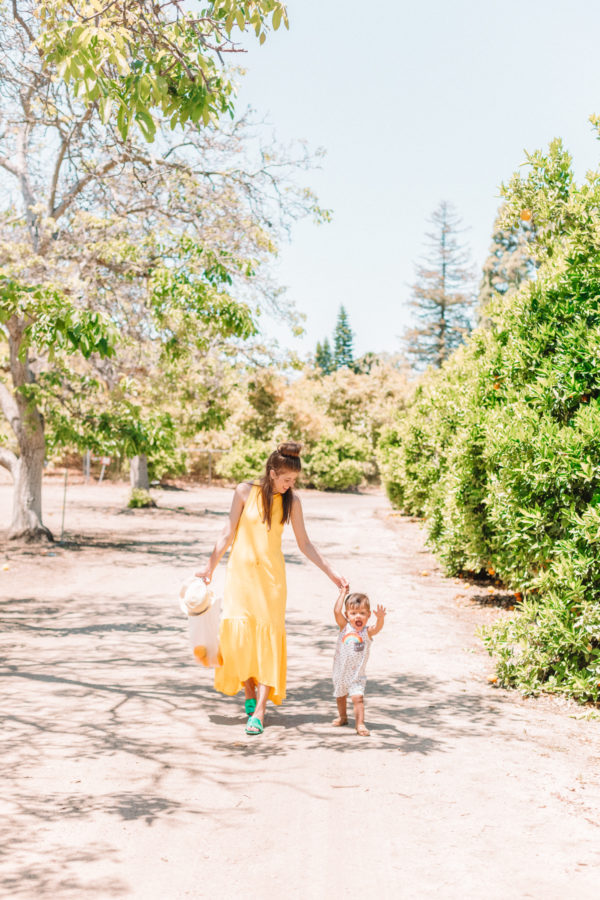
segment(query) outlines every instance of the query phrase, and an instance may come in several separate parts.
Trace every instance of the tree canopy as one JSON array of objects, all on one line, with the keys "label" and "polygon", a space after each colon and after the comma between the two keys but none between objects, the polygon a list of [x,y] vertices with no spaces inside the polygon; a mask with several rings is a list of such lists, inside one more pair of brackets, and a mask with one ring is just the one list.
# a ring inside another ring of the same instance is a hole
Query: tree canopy
[{"label": "tree canopy", "polygon": [[236,38],[251,30],[262,45],[270,30],[289,25],[285,5],[277,0],[164,0],[121,0],[117,3],[106,0],[38,0],[13,0],[12,6],[30,40],[35,43],[48,69],[68,84],[72,95],[92,109],[97,109],[104,123],[115,123],[124,141],[134,123],[148,141],[155,138],[157,118],[166,120],[172,129],[190,122],[207,124],[218,120],[223,113],[233,113],[234,86],[232,72],[223,66],[224,56],[243,51]]},{"label": "tree canopy", "polygon": [[[13,532],[41,530],[40,478],[45,448],[69,445],[133,455],[175,446],[174,427],[192,429],[200,423],[217,421],[223,409],[210,395],[209,386],[219,368],[219,353],[231,351],[256,333],[259,307],[283,312],[280,294],[263,267],[294,220],[308,213],[324,217],[312,194],[296,186],[292,173],[312,164],[305,148],[295,155],[258,145],[248,117],[206,125],[187,120],[185,136],[172,134],[168,122],[158,119],[152,152],[141,136],[131,132],[125,141],[118,123],[100,121],[95,105],[73,95],[73,85],[54,77],[33,38],[44,35],[31,3],[0,6],[0,88],[4,129],[0,134],[0,165],[9,179],[0,210],[0,298],[2,333],[6,350],[0,397],[17,442],[2,451],[0,462],[12,471],[16,484]],[[36,498],[24,515],[23,501]]]}]

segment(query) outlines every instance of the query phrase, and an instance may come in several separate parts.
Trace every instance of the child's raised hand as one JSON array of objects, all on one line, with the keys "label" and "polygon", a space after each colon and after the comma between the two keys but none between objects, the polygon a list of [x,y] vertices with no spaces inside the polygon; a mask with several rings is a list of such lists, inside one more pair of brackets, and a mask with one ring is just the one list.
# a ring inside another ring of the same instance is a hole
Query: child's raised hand
[{"label": "child's raised hand", "polygon": [[378,621],[379,622],[383,623],[385,616],[387,611],[385,607],[378,605],[374,611],[374,614]]},{"label": "child's raised hand", "polygon": [[340,586],[339,593],[334,606],[334,616],[336,621],[340,628],[343,628],[348,623],[343,612],[344,600],[349,591],[348,583],[346,582]]}]

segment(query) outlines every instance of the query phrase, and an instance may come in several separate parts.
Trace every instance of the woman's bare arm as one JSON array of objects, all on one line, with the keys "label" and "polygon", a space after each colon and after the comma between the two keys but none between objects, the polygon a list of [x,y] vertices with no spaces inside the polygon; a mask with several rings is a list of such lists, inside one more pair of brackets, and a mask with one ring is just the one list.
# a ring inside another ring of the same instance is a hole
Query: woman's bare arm
[{"label": "woman's bare arm", "polygon": [[291,517],[291,521],[297,543],[299,548],[304,555],[327,575],[336,585],[340,589],[348,586],[347,580],[333,569],[312,543],[307,534],[304,522],[301,502],[299,497],[295,494],[292,506]]},{"label": "woman's bare arm", "polygon": [[196,577],[204,578],[206,584],[210,582],[213,573],[223,555],[234,540],[238,524],[246,501],[251,489],[251,484],[243,483],[236,486],[227,522],[216,542],[210,557],[204,568],[195,573]]}]

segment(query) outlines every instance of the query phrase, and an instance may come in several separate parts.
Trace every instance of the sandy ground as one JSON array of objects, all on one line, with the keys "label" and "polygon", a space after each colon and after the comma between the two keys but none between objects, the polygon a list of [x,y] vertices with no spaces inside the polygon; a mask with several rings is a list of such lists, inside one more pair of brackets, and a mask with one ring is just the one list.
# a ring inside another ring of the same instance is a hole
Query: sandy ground
[{"label": "sandy ground", "polygon": [[[159,510],[125,512],[126,487],[108,484],[69,487],[65,543],[42,555],[1,542],[3,770],[0,828],[2,894],[12,898],[273,898],[278,896],[312,898],[597,898],[600,869],[600,723],[573,704],[548,699],[526,700],[488,684],[491,663],[474,633],[478,625],[506,612],[491,605],[488,589],[445,578],[425,547],[418,523],[392,515],[384,496],[306,493],[303,498],[309,535],[352,583],[390,608],[385,627],[372,648],[367,691],[367,720],[373,736],[360,739],[351,728],[334,729],[330,674],[336,630],[332,614],[335,588],[297,552],[291,533],[285,538],[288,578],[288,700],[270,712],[263,737],[245,736],[242,698],[226,698],[212,691],[210,674],[192,661],[175,597],[180,582],[209,550],[229,508],[230,492],[220,488],[156,492]],[[60,532],[61,484],[45,485],[46,522]],[[11,488],[0,485],[0,523],[7,521]],[[214,580],[219,589],[225,580],[223,562]]]}]

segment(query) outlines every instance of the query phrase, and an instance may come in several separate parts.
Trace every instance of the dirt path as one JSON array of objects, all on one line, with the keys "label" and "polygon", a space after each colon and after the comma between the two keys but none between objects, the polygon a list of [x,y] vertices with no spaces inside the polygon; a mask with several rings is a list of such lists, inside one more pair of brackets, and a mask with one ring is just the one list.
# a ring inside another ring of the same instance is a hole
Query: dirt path
[{"label": "dirt path", "polygon": [[[528,701],[487,684],[490,663],[473,632],[479,623],[501,613],[486,607],[486,590],[444,578],[425,548],[418,524],[392,516],[383,496],[304,494],[305,513],[311,537],[351,580],[390,608],[386,626],[372,649],[367,693],[370,740],[333,727],[330,673],[335,631],[331,611],[336,592],[322,574],[303,560],[288,534],[289,642],[288,701],[270,715],[264,736],[250,739],[243,733],[242,701],[214,694],[208,674],[191,663],[175,598],[178,584],[212,543],[229,505],[230,492],[219,489],[157,493],[161,509],[133,514],[121,510],[127,488],[110,485],[70,488],[66,529],[78,542],[40,558],[2,543],[0,567],[3,624],[2,704],[4,749],[0,831],[3,895],[13,898],[225,898],[481,898],[596,898],[600,871],[600,723],[580,719],[581,708],[548,700]],[[50,483],[44,492],[49,525],[59,530],[62,486]],[[0,522],[8,521],[9,487],[0,487]],[[214,582],[223,586],[223,563]]]}]

